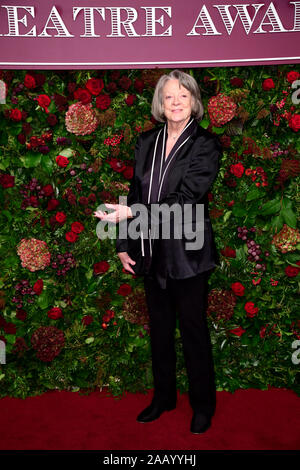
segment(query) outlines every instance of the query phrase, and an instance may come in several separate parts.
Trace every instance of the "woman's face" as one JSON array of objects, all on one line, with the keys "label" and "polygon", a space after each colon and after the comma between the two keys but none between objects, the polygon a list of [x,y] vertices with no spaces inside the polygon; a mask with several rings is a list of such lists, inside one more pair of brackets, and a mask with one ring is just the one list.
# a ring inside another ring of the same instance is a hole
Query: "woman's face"
[{"label": "woman's face", "polygon": [[164,114],[168,122],[178,123],[182,123],[190,118],[192,110],[192,96],[190,92],[185,87],[181,85],[177,79],[170,79],[165,84],[162,92],[163,98],[163,104]]}]

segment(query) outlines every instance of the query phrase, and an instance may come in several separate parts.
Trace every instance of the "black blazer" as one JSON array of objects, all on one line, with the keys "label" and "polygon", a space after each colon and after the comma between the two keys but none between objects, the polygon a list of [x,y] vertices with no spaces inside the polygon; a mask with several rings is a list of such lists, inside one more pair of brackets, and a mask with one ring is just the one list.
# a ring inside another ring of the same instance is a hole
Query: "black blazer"
[{"label": "black blazer", "polygon": [[[158,204],[168,204],[169,207],[178,202],[183,208],[183,204],[193,204],[193,208],[198,204],[204,204],[204,243],[201,249],[195,250],[187,250],[185,246],[187,241],[194,241],[183,236],[183,239],[171,239],[167,240],[161,239],[154,240],[153,256],[158,256],[160,266],[166,269],[171,278],[178,279],[187,278],[212,268],[219,264],[219,256],[215,244],[213,232],[208,210],[208,199],[207,194],[218,173],[220,166],[220,158],[222,154],[222,147],[217,137],[198,125],[193,132],[188,140],[179,150],[174,158],[166,183],[164,195]],[[147,158],[152,160],[156,138],[160,128],[154,128],[139,135],[135,148],[135,158],[134,173],[127,198],[127,206],[140,202],[146,206],[149,214],[149,225],[151,205],[142,201],[141,183],[145,170]],[[117,236],[116,247],[117,253],[126,251],[131,240],[121,239]],[[193,231],[195,221],[193,217]],[[133,219],[127,219],[127,223]]]}]

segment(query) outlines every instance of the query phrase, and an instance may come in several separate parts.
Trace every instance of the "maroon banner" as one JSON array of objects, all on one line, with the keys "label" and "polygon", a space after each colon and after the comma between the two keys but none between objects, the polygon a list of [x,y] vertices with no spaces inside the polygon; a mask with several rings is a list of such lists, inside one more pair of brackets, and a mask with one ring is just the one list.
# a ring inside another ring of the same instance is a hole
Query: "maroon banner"
[{"label": "maroon banner", "polygon": [[300,63],[299,43],[300,39],[300,1],[264,1],[255,3],[241,0],[236,3],[219,3],[214,0],[168,0],[163,2],[159,0],[100,0],[85,0],[78,2],[71,0],[41,0],[12,0],[9,4],[0,2],[0,69],[105,69],[109,68],[200,67],[292,63]]}]

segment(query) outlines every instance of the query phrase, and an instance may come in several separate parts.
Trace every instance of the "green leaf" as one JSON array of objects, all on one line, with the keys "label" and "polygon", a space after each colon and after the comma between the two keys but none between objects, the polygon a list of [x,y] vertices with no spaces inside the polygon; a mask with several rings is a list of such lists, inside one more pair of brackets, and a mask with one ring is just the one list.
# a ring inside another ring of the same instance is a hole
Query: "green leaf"
[{"label": "green leaf", "polygon": [[275,233],[280,231],[283,226],[283,218],[281,214],[280,212],[280,214],[272,219],[270,226],[272,228],[272,232]]},{"label": "green leaf", "polygon": [[67,157],[68,157],[68,158],[73,156],[74,152],[71,148],[66,148],[59,152],[59,156],[60,155]]},{"label": "green leaf", "polygon": [[260,188],[255,187],[253,190],[249,191],[248,195],[247,193],[246,201],[250,201],[253,200],[258,199],[264,196],[264,194],[258,189]]},{"label": "green leaf", "polygon": [[21,159],[25,167],[25,168],[29,168],[36,167],[40,164],[41,160],[41,154],[33,153],[34,152],[30,152],[25,155],[26,156],[21,157]]},{"label": "green leaf", "polygon": [[235,217],[243,217],[247,215],[247,213],[246,209],[238,205],[234,205],[233,207],[233,211],[232,212]]},{"label": "green leaf", "polygon": [[200,122],[200,126],[205,129],[207,129],[210,123],[208,119],[206,118],[204,119]]},{"label": "green leaf", "polygon": [[287,209],[282,209],[281,212],[283,218],[286,224],[292,228],[296,229],[297,227],[297,219],[296,215],[293,211],[293,210],[289,208]]},{"label": "green leaf", "polygon": [[44,170],[49,174],[51,174],[53,169],[53,162],[49,155],[43,155],[41,161],[41,165]]},{"label": "green leaf", "polygon": [[260,214],[264,216],[267,215],[274,214],[280,211],[281,207],[281,205],[280,200],[276,199],[274,199],[269,201],[263,205],[260,211]]},{"label": "green leaf", "polygon": [[225,128],[221,127],[222,128],[218,127],[212,126],[212,132],[214,132],[216,134],[223,134],[225,132]]},{"label": "green leaf", "polygon": [[51,297],[47,291],[48,290],[43,290],[43,291],[38,297],[37,302],[38,306],[42,309],[46,309],[51,303]]},{"label": "green leaf", "polygon": [[87,344],[92,344],[90,343],[94,342],[95,338],[94,337],[90,337],[86,339],[85,342]]}]

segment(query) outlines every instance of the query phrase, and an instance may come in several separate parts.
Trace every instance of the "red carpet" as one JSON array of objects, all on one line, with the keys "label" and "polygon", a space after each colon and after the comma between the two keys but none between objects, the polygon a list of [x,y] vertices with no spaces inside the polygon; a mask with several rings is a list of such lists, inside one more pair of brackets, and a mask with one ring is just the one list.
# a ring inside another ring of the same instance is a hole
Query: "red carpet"
[{"label": "red carpet", "polygon": [[270,388],[267,392],[255,389],[238,390],[234,393],[226,392],[217,392],[217,409],[212,421],[212,427],[203,435],[192,435],[189,430],[192,413],[187,394],[182,395],[178,394],[178,404],[175,410],[163,413],[159,419],[150,423],[136,423],[136,415],[151,402],[152,390],[147,395],[129,393],[120,399],[106,396],[106,392],[93,392],[90,396],[64,391],[54,391],[24,400],[6,397],[0,400],[1,431],[0,450],[140,450],[300,450],[300,419],[299,397],[291,390]]}]

